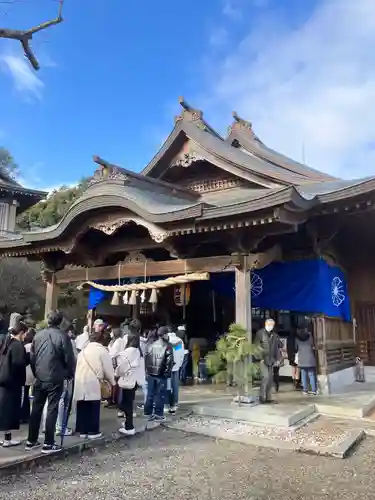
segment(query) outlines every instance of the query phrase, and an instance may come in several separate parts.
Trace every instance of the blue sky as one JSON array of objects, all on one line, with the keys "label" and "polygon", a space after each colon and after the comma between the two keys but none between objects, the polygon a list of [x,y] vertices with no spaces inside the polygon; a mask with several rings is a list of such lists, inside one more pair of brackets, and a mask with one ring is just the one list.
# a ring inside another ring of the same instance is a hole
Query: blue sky
[{"label": "blue sky", "polygon": [[[18,43],[0,40],[0,144],[9,149],[21,166],[23,183],[36,188],[50,188],[65,183],[70,184],[93,172],[92,154],[97,154],[110,161],[137,171],[147,164],[173,126],[173,118],[179,112],[178,96],[183,95],[191,104],[204,110],[206,120],[223,134],[231,121],[231,111],[236,110],[241,116],[252,121],[255,132],[271,147],[300,160],[303,151],[308,164],[346,178],[374,174],[375,115],[373,108],[375,93],[375,1],[370,0],[191,0],[185,3],[174,0],[66,0],[63,23],[35,36],[33,46],[43,68],[36,74],[24,59]],[[53,0],[19,0],[12,5],[0,1],[0,26],[26,28],[56,15],[57,3]]]}]

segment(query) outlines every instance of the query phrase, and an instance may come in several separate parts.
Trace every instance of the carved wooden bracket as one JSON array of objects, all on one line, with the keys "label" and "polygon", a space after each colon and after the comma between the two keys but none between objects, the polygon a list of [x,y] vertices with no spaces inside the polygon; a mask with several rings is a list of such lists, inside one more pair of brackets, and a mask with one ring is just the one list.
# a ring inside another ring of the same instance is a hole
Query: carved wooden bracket
[{"label": "carved wooden bracket", "polygon": [[194,163],[200,161],[204,161],[204,157],[200,155],[199,155],[193,151],[189,152],[186,152],[171,165],[173,167],[178,166],[186,168],[191,166]]},{"label": "carved wooden bracket", "polygon": [[152,259],[147,259],[145,255],[137,250],[138,251],[133,251],[129,252],[123,262],[125,264],[136,264],[145,263],[148,261],[152,261]]},{"label": "carved wooden bracket", "polygon": [[96,229],[108,235],[111,235],[115,232],[121,227],[129,223],[134,223],[138,225],[142,226],[147,229],[151,238],[157,243],[162,243],[165,239],[169,237],[169,232],[158,226],[152,223],[146,221],[139,217],[135,216],[129,216],[127,217],[123,217],[113,220],[113,219],[107,222],[98,222],[90,225],[89,227]]}]

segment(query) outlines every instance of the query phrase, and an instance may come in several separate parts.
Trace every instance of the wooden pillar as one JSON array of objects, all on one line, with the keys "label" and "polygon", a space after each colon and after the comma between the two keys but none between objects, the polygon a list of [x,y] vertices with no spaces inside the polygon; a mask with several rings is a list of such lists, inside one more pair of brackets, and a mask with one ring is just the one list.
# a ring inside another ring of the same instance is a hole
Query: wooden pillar
[{"label": "wooden pillar", "polygon": [[45,312],[45,319],[47,319],[47,315],[53,310],[57,308],[58,297],[59,291],[59,287],[56,281],[55,273],[54,275],[53,273],[48,281],[47,280],[46,287]]},{"label": "wooden pillar", "polygon": [[[252,344],[252,331],[251,298],[251,272],[249,264],[249,257],[245,255],[242,259],[242,263],[241,267],[235,268],[235,322],[246,329],[249,343]],[[252,390],[252,381],[250,378],[246,383],[244,389],[244,396],[238,395],[239,401],[245,403],[250,403],[254,401],[253,397],[251,396]],[[253,358],[249,356],[248,362],[250,366]]]},{"label": "wooden pillar", "polygon": [[252,341],[252,326],[251,303],[251,272],[249,266],[249,257],[244,255],[241,267],[235,269],[235,322],[245,328],[248,333],[248,337],[250,342]]}]

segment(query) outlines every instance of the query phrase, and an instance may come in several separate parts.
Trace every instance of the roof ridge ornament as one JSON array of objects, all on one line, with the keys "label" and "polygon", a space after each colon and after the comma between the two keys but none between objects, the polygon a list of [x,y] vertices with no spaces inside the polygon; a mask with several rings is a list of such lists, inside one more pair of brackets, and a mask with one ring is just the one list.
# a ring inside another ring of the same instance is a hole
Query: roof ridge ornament
[{"label": "roof ridge ornament", "polygon": [[258,137],[254,132],[252,126],[252,122],[244,119],[239,116],[236,111],[233,111],[232,114],[234,120],[231,126],[230,125],[228,129],[228,133],[229,135],[232,131],[247,132],[249,136],[250,135],[252,139],[260,143],[261,143],[260,139]]},{"label": "roof ridge ornament", "polygon": [[99,166],[95,171],[91,179],[88,184],[88,188],[89,187],[103,181],[120,180],[125,182],[129,180],[129,177],[123,172],[121,168],[114,166],[99,157],[100,156],[95,155],[93,157],[93,161],[99,165]]},{"label": "roof ridge ornament", "polygon": [[179,97],[179,104],[181,105],[182,109],[182,113],[175,118],[176,123],[177,122],[181,120],[192,121],[197,121],[203,119],[203,113],[201,110],[194,108],[188,104],[188,103],[183,97]]},{"label": "roof ridge ornament", "polygon": [[237,113],[236,111],[233,111],[232,114],[234,121],[234,122],[232,125],[232,127],[236,125],[246,129],[252,130],[252,122],[249,121],[241,118]]}]

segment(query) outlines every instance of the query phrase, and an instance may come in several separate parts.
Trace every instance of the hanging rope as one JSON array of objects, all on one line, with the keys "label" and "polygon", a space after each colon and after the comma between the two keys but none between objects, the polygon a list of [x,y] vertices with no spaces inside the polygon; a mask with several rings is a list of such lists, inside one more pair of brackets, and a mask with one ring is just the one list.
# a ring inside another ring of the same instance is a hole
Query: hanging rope
[{"label": "hanging rope", "polygon": [[87,280],[84,284],[79,285],[79,289],[85,285],[87,285],[99,290],[110,292],[119,292],[145,290],[149,290],[167,287],[172,285],[188,283],[194,281],[205,281],[209,280],[209,273],[194,273],[172,277],[162,280],[151,282],[135,284],[119,285],[103,285]]}]

